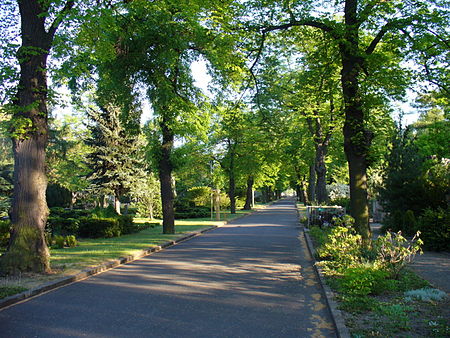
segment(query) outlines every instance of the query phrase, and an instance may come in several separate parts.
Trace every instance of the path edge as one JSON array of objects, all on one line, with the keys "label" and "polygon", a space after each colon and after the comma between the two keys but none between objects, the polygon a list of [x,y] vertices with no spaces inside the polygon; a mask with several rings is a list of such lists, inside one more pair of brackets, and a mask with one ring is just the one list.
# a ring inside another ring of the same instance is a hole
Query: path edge
[{"label": "path edge", "polygon": [[296,202],[295,206],[297,211],[297,221],[300,227],[306,242],[308,250],[312,258],[314,270],[318,278],[320,284],[324,292],[325,297],[327,305],[331,314],[332,319],[337,332],[337,336],[341,338],[351,338],[350,332],[345,323],[342,313],[338,308],[335,298],[336,298],[334,293],[329,286],[325,283],[325,277],[321,268],[317,263],[316,257],[316,251],[313,243],[308,233],[309,230],[301,223],[299,219],[300,214]]},{"label": "path edge", "polygon": [[130,255],[106,262],[91,268],[87,268],[76,274],[62,277],[53,281],[48,282],[23,292],[0,299],[0,311],[6,308],[40,295],[58,288],[77,282],[81,281],[90,277],[142,258],[198,236],[206,232],[214,230],[236,220],[247,216],[261,209],[255,209],[248,213],[239,216],[231,220],[224,221],[222,225],[213,225],[203,229],[187,233],[173,240],[168,241],[154,247],[150,247],[139,252],[133,255]]}]

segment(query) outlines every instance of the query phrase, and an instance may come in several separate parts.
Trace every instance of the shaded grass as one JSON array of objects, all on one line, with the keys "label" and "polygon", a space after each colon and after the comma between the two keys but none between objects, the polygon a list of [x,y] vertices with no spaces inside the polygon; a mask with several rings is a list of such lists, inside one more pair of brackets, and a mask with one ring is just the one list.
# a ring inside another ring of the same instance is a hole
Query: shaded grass
[{"label": "shaded grass", "polygon": [[0,286],[0,299],[5,298],[12,295],[19,293],[20,293],[27,290],[27,288],[19,286]]}]

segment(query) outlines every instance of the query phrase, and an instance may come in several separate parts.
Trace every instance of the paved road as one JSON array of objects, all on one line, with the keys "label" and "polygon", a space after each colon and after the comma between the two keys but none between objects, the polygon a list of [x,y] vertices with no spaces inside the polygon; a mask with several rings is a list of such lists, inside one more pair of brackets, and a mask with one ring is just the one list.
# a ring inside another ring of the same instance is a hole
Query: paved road
[{"label": "paved road", "polygon": [[324,297],[313,270],[311,259],[297,226],[296,213],[293,202],[285,200],[228,225],[147,257],[82,281],[53,291],[25,302],[0,311],[0,337],[228,337],[332,337],[336,336]]}]

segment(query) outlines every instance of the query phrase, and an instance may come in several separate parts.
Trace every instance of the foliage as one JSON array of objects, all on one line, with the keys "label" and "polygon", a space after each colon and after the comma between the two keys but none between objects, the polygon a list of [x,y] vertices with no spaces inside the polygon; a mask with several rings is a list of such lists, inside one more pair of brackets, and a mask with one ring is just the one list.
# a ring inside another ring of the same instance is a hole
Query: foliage
[{"label": "foliage", "polygon": [[419,218],[417,227],[421,232],[421,236],[425,248],[429,250],[442,251],[450,251],[450,213],[449,208],[445,209],[439,208],[435,210],[428,208]]},{"label": "foliage", "polygon": [[66,188],[65,188],[58,184],[49,184],[47,187],[46,194],[47,204],[49,208],[56,207],[68,207],[71,205],[72,199],[72,195],[70,191]]},{"label": "foliage", "polygon": [[68,247],[75,247],[79,244],[78,243],[75,236],[73,235],[69,235],[65,237],[65,242]]},{"label": "foliage", "polygon": [[405,268],[407,264],[413,260],[414,256],[418,253],[422,253],[422,248],[423,241],[419,238],[420,232],[419,232],[409,241],[401,235],[401,232],[395,233],[388,232],[386,235],[378,237],[374,244],[375,250],[377,254],[377,258],[376,263],[390,273],[390,277],[396,279],[398,278],[401,271]]},{"label": "foliage", "polygon": [[27,288],[19,286],[0,286],[0,299],[20,293],[27,290]]},{"label": "foliage", "polygon": [[47,222],[47,230],[53,235],[67,236],[68,235],[78,235],[80,220],[76,218],[70,218],[55,216],[49,216]]},{"label": "foliage", "polygon": [[60,235],[56,235],[54,238],[54,243],[55,241],[54,247],[58,249],[60,249],[64,248],[65,242],[65,237]]},{"label": "foliage", "polygon": [[[91,171],[88,177],[92,185],[91,189],[98,194],[109,194],[115,196],[117,199],[131,191],[134,185],[138,182],[140,177],[144,176],[143,165],[142,141],[133,129],[127,129],[126,122],[122,121],[121,117],[124,113],[120,108],[113,105],[109,105],[98,110],[90,110],[88,115],[90,119],[88,127],[91,133],[90,137],[85,142],[93,149],[87,156],[89,167]],[[129,124],[134,121],[128,121]]]},{"label": "foliage", "polygon": [[6,221],[0,220],[0,248],[5,248],[7,245],[9,240],[11,228],[11,224],[10,221]]},{"label": "foliage", "polygon": [[349,228],[338,226],[332,228],[328,236],[328,240],[322,246],[318,248],[317,252],[319,257],[322,261],[321,263],[327,267],[338,270],[342,270],[352,266],[354,266],[361,262],[362,258],[362,239],[360,235],[354,233],[354,231]]},{"label": "foliage", "polygon": [[113,237],[117,237],[121,235],[121,231],[120,227],[119,222],[116,218],[85,218],[80,220],[79,231],[79,236],[83,238],[101,238],[103,237],[108,238]]},{"label": "foliage", "polygon": [[388,276],[387,272],[381,269],[374,267],[359,266],[357,267],[352,267],[345,270],[340,281],[339,280],[340,291],[351,296],[366,296],[370,294],[378,294],[383,290],[385,281]]}]

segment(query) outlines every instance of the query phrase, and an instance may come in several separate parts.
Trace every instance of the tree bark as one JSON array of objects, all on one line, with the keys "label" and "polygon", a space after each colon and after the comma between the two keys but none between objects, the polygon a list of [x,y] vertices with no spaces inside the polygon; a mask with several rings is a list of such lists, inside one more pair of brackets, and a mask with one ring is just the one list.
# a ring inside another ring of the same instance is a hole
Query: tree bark
[{"label": "tree bark", "polygon": [[47,180],[45,172],[45,149],[47,144],[48,134],[47,89],[47,59],[52,43],[57,24],[53,24],[47,33],[45,28],[46,10],[42,1],[29,1],[18,1],[21,18],[21,32],[22,44],[17,55],[20,66],[20,75],[17,95],[13,102],[15,109],[12,121],[12,144],[14,156],[14,187],[11,210],[12,231],[6,254],[2,255],[1,266],[3,271],[10,274],[15,274],[25,271],[30,271],[42,273],[50,272],[49,253],[44,234],[48,211],[45,194],[47,185]]},{"label": "tree bark", "polygon": [[161,195],[163,219],[163,234],[175,234],[175,227],[174,220],[175,222],[174,211],[174,195],[172,183],[172,173],[173,167],[171,161],[171,155],[174,139],[173,131],[167,126],[167,121],[163,118],[161,125],[162,134],[163,138],[160,151],[161,151],[159,161],[159,175],[161,191]]},{"label": "tree bark", "polygon": [[253,194],[253,188],[254,180],[253,176],[249,176],[247,180],[247,181],[246,200],[244,205],[243,210],[251,210],[252,206]]},{"label": "tree bark", "polygon": [[369,212],[367,194],[367,156],[371,141],[371,134],[365,129],[364,122],[364,115],[359,84],[359,75],[362,68],[363,59],[360,55],[359,48],[359,41],[357,11],[358,0],[347,0],[345,3],[345,29],[343,42],[340,43],[340,51],[342,63],[341,80],[345,109],[345,119],[343,131],[344,135],[344,148],[349,167],[350,185],[351,214],[355,221],[355,229],[365,240],[369,240],[371,236],[369,224]]},{"label": "tree bark", "polygon": [[313,164],[311,165],[310,166],[309,172],[308,187],[308,199],[310,204],[314,203],[316,199],[315,192],[316,194],[316,176],[315,165]]},{"label": "tree bark", "polygon": [[316,184],[316,199],[319,204],[328,203],[328,194],[326,188],[326,176],[327,170],[325,160],[326,154],[328,148],[326,144],[317,144],[316,147],[315,170],[317,179]]},{"label": "tree bark", "polygon": [[230,213],[235,215],[236,211],[236,206],[235,185],[235,170],[234,166],[235,160],[235,152],[236,144],[233,143],[229,145],[229,151],[230,161],[228,169],[229,181],[229,192],[228,190],[230,201]]}]

